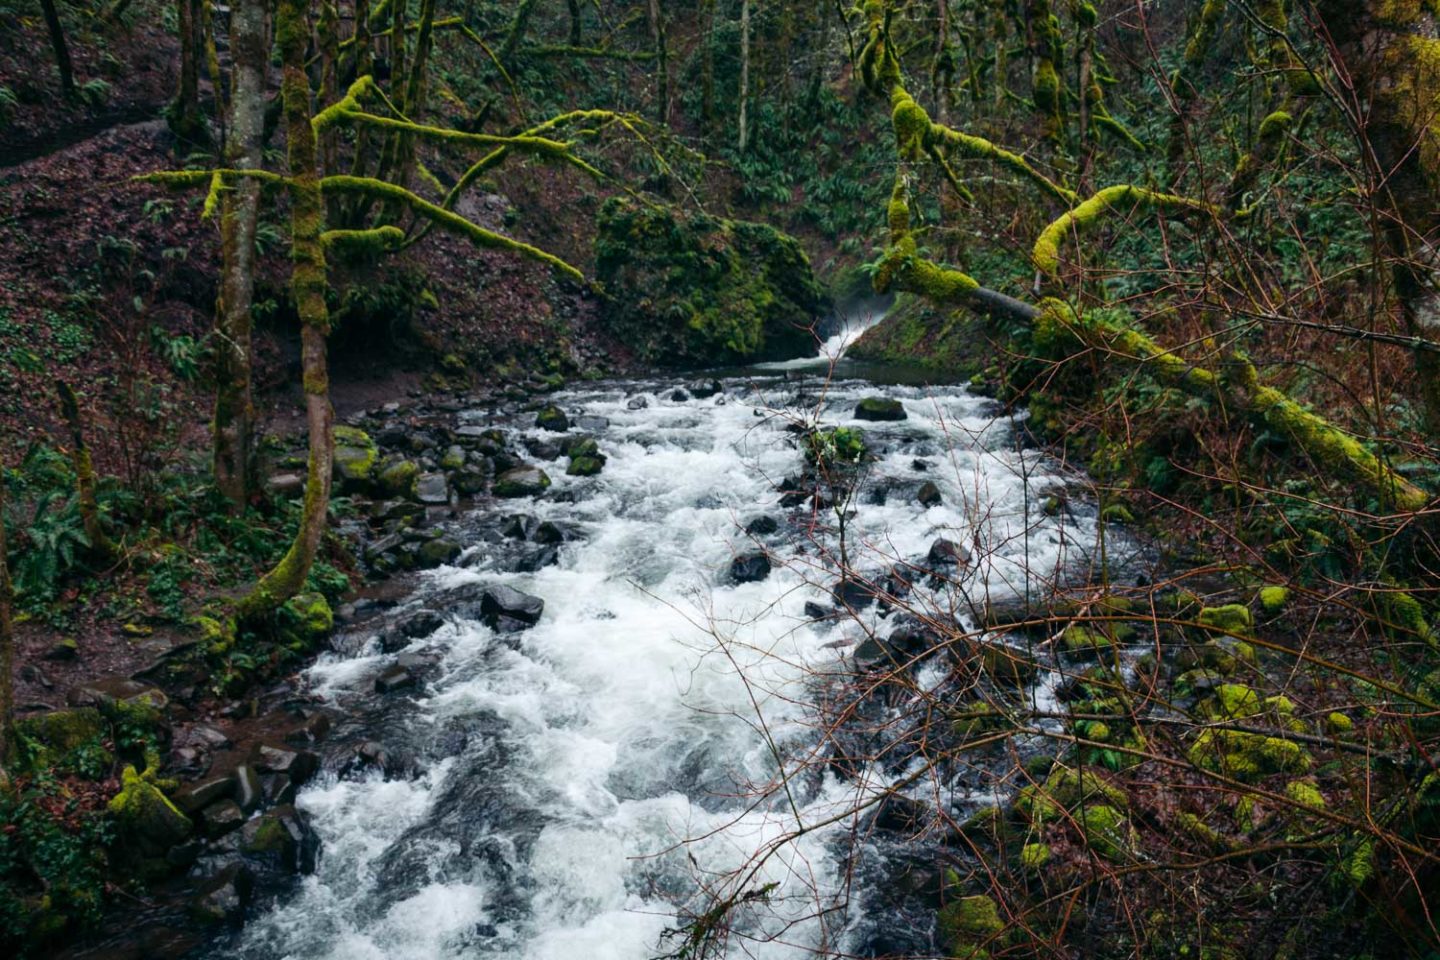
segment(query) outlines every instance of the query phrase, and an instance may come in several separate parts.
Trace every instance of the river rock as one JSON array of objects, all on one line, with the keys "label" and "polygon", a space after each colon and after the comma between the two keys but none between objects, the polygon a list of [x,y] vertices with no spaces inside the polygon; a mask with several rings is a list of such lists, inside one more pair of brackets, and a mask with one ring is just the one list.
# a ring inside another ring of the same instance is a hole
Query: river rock
[{"label": "river rock", "polygon": [[443,505],[449,503],[449,494],[447,478],[443,473],[424,473],[417,478],[415,486],[415,497],[420,503],[428,505]]},{"label": "river rock", "polygon": [[936,484],[931,481],[927,481],[917,490],[916,499],[922,506],[928,508],[940,505],[944,501]]},{"label": "river rock", "polygon": [[954,541],[943,538],[937,538],[930,546],[927,556],[927,561],[932,567],[952,565],[966,566],[972,561],[970,551],[962,545]]},{"label": "river rock", "polygon": [[243,921],[245,910],[249,903],[253,882],[250,871],[241,864],[231,864],[205,883],[198,894],[190,901],[189,910],[191,917],[202,923],[240,925]]},{"label": "river rock", "polygon": [[585,477],[593,476],[601,472],[607,459],[602,455],[594,456],[577,456],[572,458],[566,470],[566,475]]},{"label": "river rock", "polygon": [[172,801],[179,809],[188,814],[196,813],[212,803],[230,796],[235,792],[235,781],[233,772],[227,771],[199,779],[183,785],[173,794]]},{"label": "river rock", "polygon": [[335,448],[333,458],[333,476],[338,481],[341,490],[347,493],[363,493],[371,489],[378,452],[375,442],[363,430],[348,426],[339,426],[334,429]]},{"label": "river rock", "polygon": [[275,808],[245,824],[240,834],[240,850],[249,857],[257,858],[269,869],[279,874],[314,873],[319,846],[319,838],[309,824],[308,819],[292,805],[286,804]]},{"label": "river rock", "polygon": [[243,812],[250,813],[257,809],[263,801],[263,787],[258,773],[248,764],[241,764],[235,768],[233,799]]},{"label": "river rock", "polygon": [[501,528],[501,533],[507,538],[523,540],[528,540],[537,529],[539,524],[535,517],[528,514],[512,514],[506,517]]},{"label": "river rock", "polygon": [[296,786],[300,786],[307,782],[319,769],[320,761],[317,755],[309,751],[268,744],[259,744],[253,753],[252,762],[260,773],[282,773],[287,775]]},{"label": "river rock", "polygon": [[389,497],[409,498],[414,495],[417,481],[421,471],[420,466],[415,461],[403,459],[386,464],[380,471],[377,480],[378,485],[383,494]]},{"label": "river rock", "polygon": [[556,460],[562,455],[563,446],[550,440],[535,438],[530,438],[525,441],[525,446],[530,455],[538,460],[549,462]]},{"label": "river rock", "polygon": [[91,681],[72,688],[67,694],[66,700],[69,705],[79,707],[91,706],[104,708],[118,702],[127,705],[146,705],[161,710],[169,703],[166,695],[156,686],[126,677],[111,677]]},{"label": "river rock", "polygon": [[568,417],[559,407],[552,404],[544,407],[537,413],[536,420],[537,428],[555,432],[564,432],[570,430],[570,422]]},{"label": "river rock", "polygon": [[397,622],[396,629],[400,635],[409,639],[420,639],[430,636],[446,624],[445,618],[438,612],[428,609],[421,609],[406,615]]},{"label": "river rock", "polygon": [[749,522],[745,528],[745,534],[752,536],[764,536],[776,533],[779,528],[779,523],[775,518],[768,516],[760,516]]},{"label": "river rock", "polygon": [[419,569],[432,569],[443,565],[452,563],[460,554],[463,548],[456,542],[447,538],[441,537],[428,540],[420,544],[416,553],[416,564]]},{"label": "river rock", "polygon": [[485,589],[481,599],[480,612],[482,622],[499,632],[506,633],[527,629],[537,624],[544,610],[544,599],[527,594],[505,585],[495,585]]},{"label": "river rock", "polygon": [[629,399],[626,404],[627,410],[633,411],[642,410],[648,408],[649,404],[648,398],[643,395],[637,395]]},{"label": "river rock", "polygon": [[551,481],[544,471],[532,465],[524,465],[508,469],[497,478],[493,491],[496,496],[504,498],[533,497],[541,495],[551,486]]},{"label": "river rock", "polygon": [[880,397],[868,397],[861,400],[857,405],[854,412],[855,419],[870,421],[902,421],[907,419],[907,414],[901,402],[895,399]]},{"label": "river rock", "polygon": [[732,580],[738,584],[761,581],[767,578],[771,571],[771,564],[768,555],[762,551],[756,551],[736,557],[732,562],[730,570]]},{"label": "river rock", "polygon": [[517,572],[532,573],[559,562],[559,550],[554,546],[542,546],[541,548],[525,554],[516,561],[513,568]]},{"label": "river rock", "polygon": [[721,382],[715,379],[692,382],[689,386],[689,392],[696,399],[707,399],[721,392],[722,388]]},{"label": "river rock", "polygon": [[417,684],[417,680],[409,670],[397,664],[389,667],[382,671],[376,678],[374,682],[374,688],[377,693],[386,694],[395,692],[404,689],[414,688]]},{"label": "river rock", "polygon": [[205,836],[214,840],[240,827],[246,820],[245,814],[237,803],[231,799],[222,799],[204,808],[200,814],[200,825]]}]

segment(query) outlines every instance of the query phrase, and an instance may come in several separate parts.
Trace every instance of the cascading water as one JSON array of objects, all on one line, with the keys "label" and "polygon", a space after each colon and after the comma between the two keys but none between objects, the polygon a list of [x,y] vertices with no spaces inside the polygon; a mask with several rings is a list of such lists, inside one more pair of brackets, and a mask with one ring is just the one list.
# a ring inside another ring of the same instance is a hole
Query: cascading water
[{"label": "cascading water", "polygon": [[[867,468],[845,532],[851,565],[862,571],[920,562],[937,536],[969,545],[974,557],[964,576],[916,583],[913,603],[960,616],[977,600],[1002,601],[1087,560],[1094,524],[1079,508],[1057,519],[1039,510],[1046,492],[1068,480],[1037,451],[1019,449],[1014,422],[994,403],[957,388],[880,387],[858,382],[732,380],[714,397],[689,398],[667,383],[609,384],[571,390],[555,398],[599,444],[609,463],[597,478],[561,477],[541,499],[487,503],[451,524],[473,544],[457,564],[425,576],[406,608],[428,607],[450,617],[438,632],[390,654],[361,638],[355,653],[326,655],[308,672],[307,683],[349,719],[335,737],[373,737],[420,772],[388,779],[379,771],[323,776],[298,797],[324,841],[319,869],[212,956],[408,960],[485,956],[643,960],[678,948],[662,934],[711,903],[698,892],[739,895],[730,950],[737,955],[788,957],[866,949],[865,889],[847,873],[855,802],[903,776],[903,769],[873,763],[843,776],[819,763],[818,700],[853,671],[856,648],[885,612],[872,604],[857,618],[812,619],[806,601],[827,603],[834,580],[835,513],[779,507],[781,480],[799,472],[804,458],[792,423],[807,419],[862,428],[878,459]],[[532,630],[504,636],[446,606],[457,587],[500,582],[545,599],[544,614]],[[565,531],[556,564],[518,574],[500,526],[518,510]],[[397,657],[427,672],[419,690],[377,697],[373,678]],[[879,393],[900,401],[909,417],[898,423],[853,421],[857,399]],[[731,560],[763,545],[774,568],[759,582],[734,583]],[[531,422],[476,413],[458,420],[538,436]],[[942,502],[922,507],[914,493],[925,480],[937,485]],[[761,515],[780,521],[774,532],[745,534],[745,527]],[[945,669],[922,667],[919,683],[940,683]],[[963,790],[948,802],[975,803]]]}]

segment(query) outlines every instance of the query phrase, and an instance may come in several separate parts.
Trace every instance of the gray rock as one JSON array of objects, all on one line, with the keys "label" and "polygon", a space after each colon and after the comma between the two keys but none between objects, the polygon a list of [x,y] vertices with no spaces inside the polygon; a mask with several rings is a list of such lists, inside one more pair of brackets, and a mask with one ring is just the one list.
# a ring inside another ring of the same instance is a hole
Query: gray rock
[{"label": "gray rock", "polygon": [[498,630],[502,619],[521,625],[518,629],[524,629],[537,624],[544,611],[544,599],[527,594],[505,585],[486,587],[481,599],[480,612],[482,622]]},{"label": "gray rock", "polygon": [[189,905],[189,912],[192,918],[202,923],[240,925],[243,921],[245,910],[249,903],[253,884],[250,871],[240,864],[231,864],[204,884]]},{"label": "gray rock", "polygon": [[857,404],[854,414],[855,419],[870,421],[902,421],[907,419],[907,414],[901,402],[897,400],[883,397],[868,397],[863,399]]},{"label": "gray rock", "polygon": [[396,624],[397,631],[403,636],[410,639],[419,639],[430,636],[446,624],[445,618],[437,612],[429,609],[421,609],[407,615]]},{"label": "gray rock", "polygon": [[944,501],[936,484],[930,481],[926,481],[918,490],[916,496],[917,501],[923,506],[928,508],[939,505]]},{"label": "gray rock", "polygon": [[429,540],[421,544],[417,552],[417,564],[420,569],[430,569],[451,563],[462,553],[462,547],[454,541],[442,537]]},{"label": "gray rock", "polygon": [[937,538],[930,546],[927,556],[927,561],[932,567],[951,565],[968,565],[972,559],[970,551],[962,545],[954,541],[943,538]]},{"label": "gray rock", "polygon": [[493,491],[497,497],[510,498],[540,496],[551,484],[551,480],[543,470],[531,465],[523,465],[506,470],[496,480]]},{"label": "gray rock", "polygon": [[570,429],[570,422],[567,416],[559,407],[552,404],[541,409],[536,415],[536,426],[541,429],[557,432],[564,432]]},{"label": "gray rock", "polygon": [[188,814],[194,814],[214,802],[232,796],[235,789],[235,778],[233,772],[228,772],[212,775],[183,785],[171,797],[172,802],[181,810]]},{"label": "gray rock", "polygon": [[768,577],[771,571],[771,565],[767,554],[762,551],[757,551],[736,557],[732,562],[730,569],[731,579],[738,584],[762,581]]},{"label": "gray rock", "polygon": [[202,810],[200,816],[201,829],[207,837],[214,839],[222,836],[238,828],[245,822],[246,816],[238,804],[232,799],[223,799],[209,805]]},{"label": "gray rock", "polygon": [[263,799],[263,787],[258,773],[248,764],[241,764],[235,770],[233,799],[243,812],[249,814],[259,807]]},{"label": "gray rock", "polygon": [[413,688],[417,685],[417,679],[406,668],[398,665],[394,665],[385,669],[375,680],[374,686],[377,693],[386,694],[395,692],[399,690]]},{"label": "gray rock", "polygon": [[427,473],[421,475],[417,480],[415,490],[416,497],[422,504],[433,505],[443,505],[449,503],[449,494],[447,478],[443,473]]},{"label": "gray rock", "polygon": [[320,764],[319,757],[312,752],[267,744],[261,744],[255,751],[252,761],[257,770],[262,773],[282,773],[288,775],[296,786],[301,786],[310,779],[319,768]]}]

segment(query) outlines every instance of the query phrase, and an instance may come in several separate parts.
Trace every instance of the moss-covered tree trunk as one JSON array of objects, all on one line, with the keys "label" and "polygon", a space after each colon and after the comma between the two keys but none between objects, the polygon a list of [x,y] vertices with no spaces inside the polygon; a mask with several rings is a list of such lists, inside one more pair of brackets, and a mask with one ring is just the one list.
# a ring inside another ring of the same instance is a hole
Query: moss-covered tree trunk
[{"label": "moss-covered tree trunk", "polygon": [[47,27],[56,62],[63,93],[68,98],[74,95],[75,89],[72,63],[63,29],[54,0],[41,0],[42,11]]},{"label": "moss-covered tree trunk", "polygon": [[[260,192],[259,181],[242,177],[222,199],[221,216],[222,274],[216,321],[217,388],[214,413],[213,470],[218,489],[237,506],[243,506],[251,489],[253,429],[251,314],[254,284],[255,240]],[[258,169],[262,163],[265,103],[265,71],[268,63],[267,0],[233,0],[229,35],[233,59],[226,159],[231,168]]]},{"label": "moss-covered tree trunk", "polygon": [[326,339],[331,325],[325,297],[327,282],[323,243],[324,207],[318,168],[317,140],[312,120],[311,89],[305,61],[308,36],[307,9],[304,0],[281,0],[277,12],[277,37],[282,59],[282,97],[286,126],[291,207],[292,264],[291,291],[301,326],[303,387],[309,436],[307,479],[302,516],[295,539],[283,559],[262,578],[238,606],[241,619],[251,619],[271,613],[303,588],[326,528],[332,478],[334,447],[334,416],[329,397]]},{"label": "moss-covered tree trunk", "polygon": [[63,380],[57,380],[56,384],[61,414],[69,431],[71,440],[70,459],[76,478],[76,497],[83,527],[92,556],[104,560],[114,555],[114,548],[107,535],[101,518],[96,489],[97,480],[88,446],[85,440],[77,396],[71,386]]},{"label": "moss-covered tree trunk", "polygon": [[[1396,290],[1408,334],[1430,341],[1440,341],[1440,61],[1440,15],[1434,3],[1415,0],[1318,0],[1317,7],[1360,96],[1369,99],[1365,135],[1374,160],[1374,177],[1381,186],[1381,199],[1394,213],[1387,226],[1386,239],[1392,259]],[[1440,354],[1418,349],[1414,356],[1431,434],[1440,431]]]}]

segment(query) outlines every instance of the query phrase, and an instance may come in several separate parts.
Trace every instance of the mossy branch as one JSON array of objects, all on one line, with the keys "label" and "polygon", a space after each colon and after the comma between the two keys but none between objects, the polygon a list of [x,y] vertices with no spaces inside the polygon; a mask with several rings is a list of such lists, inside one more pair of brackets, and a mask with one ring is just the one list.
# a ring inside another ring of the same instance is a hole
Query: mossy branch
[{"label": "mossy branch", "polygon": [[1036,267],[1044,273],[1052,275],[1058,271],[1060,244],[1067,235],[1076,234],[1092,226],[1105,214],[1125,203],[1159,212],[1204,212],[1219,216],[1220,211],[1214,204],[1177,195],[1159,193],[1131,185],[1118,185],[1103,189],[1058,218],[1045,229],[1036,240],[1032,252],[1032,259]]},{"label": "mossy branch", "polygon": [[584,280],[582,272],[563,260],[538,248],[485,229],[463,217],[426,200],[398,185],[372,178],[343,175],[324,177],[320,183],[322,192],[361,195],[377,200],[403,203],[416,214],[469,239],[478,246],[513,253],[548,265],[565,275],[580,282]]}]

